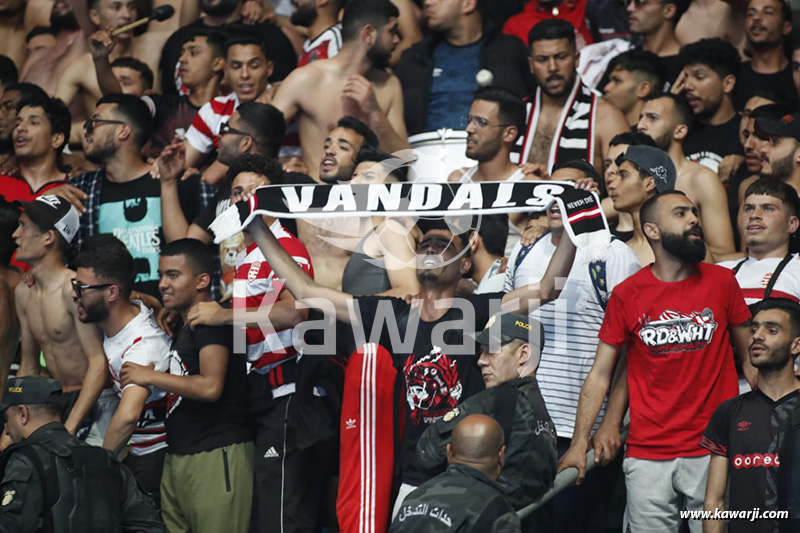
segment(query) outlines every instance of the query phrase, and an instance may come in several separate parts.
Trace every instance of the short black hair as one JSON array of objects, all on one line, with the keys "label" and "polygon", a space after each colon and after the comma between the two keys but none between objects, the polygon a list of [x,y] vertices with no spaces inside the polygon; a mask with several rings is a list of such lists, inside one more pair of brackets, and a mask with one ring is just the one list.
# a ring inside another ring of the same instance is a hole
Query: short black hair
[{"label": "short black hair", "polygon": [[19,83],[14,83],[5,87],[5,92],[16,91],[20,92],[20,100],[30,98],[49,98],[49,95],[38,85],[26,82]]},{"label": "short black hair", "polygon": [[273,105],[255,102],[242,102],[237,109],[239,113],[239,121],[246,126],[248,134],[250,133],[260,152],[271,157],[277,157],[286,134],[286,124],[283,113]]},{"label": "short black hair", "polygon": [[748,186],[744,195],[744,199],[752,195],[763,195],[773,197],[781,201],[788,211],[790,216],[800,216],[800,200],[796,191],[793,187],[780,180],[772,178],[759,178]]},{"label": "short black hair", "polygon": [[492,215],[483,215],[480,220],[480,225],[476,232],[482,239],[484,246],[489,254],[498,257],[504,257],[509,230],[508,214],[494,214]]},{"label": "short black hair", "polygon": [[154,76],[152,71],[147,64],[132,57],[120,57],[113,61],[110,66],[113,68],[129,68],[140,73],[144,88],[147,90],[153,90]]},{"label": "short black hair", "polygon": [[738,76],[741,61],[738,50],[728,42],[718,38],[706,38],[681,47],[678,57],[679,68],[683,70],[687,65],[702,64],[708,66],[722,79],[730,75]]},{"label": "short black hair", "polygon": [[38,26],[32,29],[26,34],[25,39],[26,44],[30,42],[34,37],[41,35],[50,35],[54,37],[56,36],[56,32],[50,27]]},{"label": "short black hair", "polygon": [[673,3],[676,7],[676,12],[674,17],[670,21],[675,27],[683,14],[687,11],[690,4],[692,0],[665,0],[664,4],[665,3]]},{"label": "short black hair", "polygon": [[84,244],[76,260],[76,268],[93,269],[97,277],[117,284],[121,292],[126,298],[130,296],[136,276],[134,260],[124,243],[112,234],[97,234],[88,238]]},{"label": "short black hair", "polygon": [[570,23],[562,19],[549,19],[540,22],[533,26],[528,34],[528,44],[531,48],[533,43],[542,40],[552,40],[567,39],[574,49],[576,45],[575,29]]},{"label": "short black hair", "polygon": [[763,98],[772,102],[775,104],[779,104],[786,105],[786,100],[783,94],[773,87],[765,86],[757,86],[751,93],[748,100],[755,97]]},{"label": "short black hair", "polygon": [[632,146],[641,145],[657,147],[654,140],[648,135],[638,132],[630,131],[632,132],[624,132],[616,135],[609,141],[609,146],[628,145]]},{"label": "short black hair", "polygon": [[498,106],[498,117],[501,123],[515,126],[518,132],[518,136],[524,134],[526,123],[525,103],[521,99],[505,88],[494,86],[480,87],[473,95],[473,100],[481,100],[496,103]]},{"label": "short black hair", "polygon": [[270,56],[267,47],[266,42],[262,39],[250,33],[243,33],[238,35],[232,36],[226,39],[224,45],[224,51],[226,59],[231,47],[239,45],[240,46],[255,46],[259,47],[267,60],[270,60]]},{"label": "short black hair", "polygon": [[675,195],[686,196],[685,193],[679,190],[669,190],[671,191],[658,192],[644,202],[640,209],[640,221],[643,229],[646,222],[647,223],[655,223],[654,216],[657,205],[661,198],[671,195]]},{"label": "short black hair", "polygon": [[363,145],[359,151],[356,157],[355,165],[356,167],[362,163],[367,162],[371,162],[380,163],[386,161],[392,162],[387,167],[389,170],[388,174],[400,182],[404,182],[408,181],[408,168],[403,161],[388,153],[379,150],[371,146]]},{"label": "short black hair", "polygon": [[575,169],[583,173],[584,177],[590,178],[599,184],[601,183],[602,179],[599,173],[592,164],[582,159],[573,159],[575,160],[563,161],[555,163],[551,171],[551,175],[560,169],[566,168]]},{"label": "short black hair", "polygon": [[8,201],[0,193],[0,265],[8,267],[14,252],[17,247],[12,236],[18,226],[21,209],[16,205]]},{"label": "short black hair", "polygon": [[72,117],[68,108],[63,101],[57,98],[45,97],[28,97],[20,100],[17,106],[17,114],[24,107],[38,107],[42,109],[50,124],[51,134],[60,133],[64,135],[64,140],[60,146],[56,148],[56,153],[59,154],[69,141]]},{"label": "short black hair", "polygon": [[694,115],[691,107],[687,101],[686,98],[681,95],[675,94],[668,92],[659,92],[659,93],[651,95],[645,98],[645,101],[657,100],[664,98],[668,99],[672,101],[675,114],[676,123],[685,125],[691,129],[691,126],[694,119]]},{"label": "short black hair", "polygon": [[[789,1],[783,0],[775,0],[780,6],[782,22],[792,22],[792,10]],[[745,6],[746,10],[752,0],[747,0]]]},{"label": "short black hair", "polygon": [[198,37],[204,37],[208,46],[211,50],[212,58],[225,57],[227,53],[226,42],[227,36],[220,31],[209,28],[200,28],[189,33],[189,34],[182,44],[193,40]]},{"label": "short black hair", "polygon": [[343,116],[338,121],[336,126],[339,128],[349,129],[356,132],[358,134],[363,138],[362,146],[370,146],[374,148],[378,148],[379,142],[377,136],[372,129],[363,122],[351,116]]},{"label": "short black hair", "polygon": [[792,338],[800,337],[800,304],[787,298],[782,298],[770,297],[757,302],[753,307],[753,320],[757,313],[762,311],[777,310],[783,311],[788,315]]},{"label": "short black hair", "polygon": [[140,98],[134,95],[120,94],[109,94],[104,96],[97,102],[97,106],[104,104],[115,104],[116,106],[113,111],[114,115],[123,119],[131,128],[133,132],[132,139],[135,145],[139,148],[143,147],[152,134],[153,124],[153,120],[149,109],[146,103]]},{"label": "short black hair", "polygon": [[245,172],[252,173],[264,176],[272,185],[282,184],[284,177],[284,171],[282,166],[276,159],[256,154],[246,154],[237,158],[230,166],[226,174],[226,178],[229,183],[232,183],[236,176]]},{"label": "short black hair", "polygon": [[631,73],[643,80],[649,81],[652,85],[651,94],[661,91],[664,85],[665,79],[665,75],[660,58],[654,53],[637,48],[635,48],[620,54],[612,59],[609,63],[607,69],[607,73],[611,73],[618,67],[623,70]]},{"label": "short black hair", "polygon": [[18,70],[14,62],[8,57],[4,55],[0,55],[0,84],[8,90],[8,86],[18,83]]},{"label": "short black hair", "polygon": [[349,42],[358,38],[364,26],[369,24],[379,30],[389,23],[391,19],[399,17],[399,9],[389,0],[348,0],[345,5],[342,20],[342,38],[343,42]]},{"label": "short black hair", "polygon": [[183,238],[171,242],[163,246],[161,252],[161,257],[166,257],[183,256],[190,267],[193,275],[198,276],[202,274],[212,275],[217,262],[218,263],[210,246],[198,240],[189,238]]}]

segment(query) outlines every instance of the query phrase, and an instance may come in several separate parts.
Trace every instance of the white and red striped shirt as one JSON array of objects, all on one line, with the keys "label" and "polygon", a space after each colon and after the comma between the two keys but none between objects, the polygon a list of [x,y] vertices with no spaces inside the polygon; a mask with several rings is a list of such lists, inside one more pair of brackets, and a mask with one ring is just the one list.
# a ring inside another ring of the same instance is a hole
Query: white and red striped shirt
[{"label": "white and red striped shirt", "polygon": [[327,59],[332,58],[338,53],[342,46],[342,25],[338,23],[323,31],[317,38],[312,41],[306,39],[303,44],[303,50],[298,60],[297,68],[300,68],[318,59]]},{"label": "white and red striped shirt", "polygon": [[[122,330],[112,337],[104,336],[103,344],[115,392],[121,398],[124,391],[121,385],[119,375],[122,365],[128,361],[144,366],[153,364],[157,372],[168,372],[169,366],[170,339],[156,324],[152,311],[137,300],[132,300],[133,305],[138,305],[140,313],[126,325]],[[150,387],[150,392],[136,427],[129,442],[130,453],[134,455],[143,455],[157,451],[167,447],[164,421],[166,416],[166,392],[155,387]]]},{"label": "white and red striped shirt", "polygon": [[[742,290],[743,295],[748,305],[761,301],[764,297],[764,293],[773,273],[783,258],[766,258],[759,261],[749,256],[741,266],[736,274],[736,278]],[[796,302],[800,301],[800,261],[796,254],[779,275],[771,293],[769,297],[787,298]],[[718,263],[722,267],[733,269],[742,260],[735,260]]]},{"label": "white and red striped shirt", "polygon": [[[275,274],[256,244],[251,244],[237,256],[233,293],[233,309],[251,309],[277,302],[281,292],[284,288],[280,280],[276,279]],[[265,331],[260,328],[246,328],[247,348],[247,359],[252,367],[264,372],[296,356],[297,352],[292,343],[293,328],[286,328],[276,331]],[[304,244],[287,230],[277,220],[269,227],[280,244],[306,273],[313,278],[313,269],[309,255]]]},{"label": "white and red striped shirt", "polygon": [[238,107],[240,103],[235,91],[227,95],[217,97],[202,106],[195,117],[185,137],[192,147],[203,154],[207,154],[219,147],[219,132],[222,124],[226,123]]}]

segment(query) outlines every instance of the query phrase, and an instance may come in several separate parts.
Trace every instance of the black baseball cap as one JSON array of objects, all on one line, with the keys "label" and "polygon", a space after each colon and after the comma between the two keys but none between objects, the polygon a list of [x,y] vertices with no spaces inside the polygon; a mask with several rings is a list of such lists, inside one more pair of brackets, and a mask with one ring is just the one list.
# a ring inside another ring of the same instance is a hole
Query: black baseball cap
[{"label": "black baseball cap", "polygon": [[754,126],[755,131],[758,136],[765,139],[771,136],[778,137],[787,137],[796,139],[800,142],[800,113],[794,113],[785,115],[779,119],[775,120],[757,119]]},{"label": "black baseball cap", "polygon": [[490,345],[494,346],[501,345],[516,339],[520,339],[533,345],[540,346],[543,342],[543,329],[540,323],[536,320],[532,320],[527,316],[511,313],[506,313],[493,316],[489,319],[484,330],[475,337],[476,342],[482,345]]},{"label": "black baseball cap", "polygon": [[67,243],[71,243],[78,231],[80,218],[76,209],[66,199],[53,195],[43,195],[30,202],[16,201],[16,205],[22,206],[27,217],[43,231],[55,230],[65,239]]},{"label": "black baseball cap", "polygon": [[634,145],[627,148],[626,152],[621,157],[621,161],[629,161],[635,164],[654,179],[656,186],[658,192],[665,192],[674,190],[677,176],[676,170],[674,164],[668,154],[662,150],[658,148],[645,145]]},{"label": "black baseball cap", "polygon": [[2,398],[0,405],[0,413],[5,411],[9,406],[18,405],[53,404],[63,405],[63,398],[61,382],[57,380],[38,376],[27,376],[19,378],[10,378],[6,383]]}]

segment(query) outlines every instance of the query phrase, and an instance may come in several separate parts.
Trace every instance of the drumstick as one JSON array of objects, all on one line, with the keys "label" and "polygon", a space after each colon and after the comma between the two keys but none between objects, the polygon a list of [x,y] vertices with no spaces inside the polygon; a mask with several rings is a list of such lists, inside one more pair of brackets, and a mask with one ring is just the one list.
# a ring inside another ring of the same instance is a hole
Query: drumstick
[{"label": "drumstick", "polygon": [[174,8],[170,5],[163,5],[154,9],[149,17],[145,17],[112,31],[111,35],[115,36],[129,31],[147,23],[151,20],[163,21],[171,17],[175,13]]}]

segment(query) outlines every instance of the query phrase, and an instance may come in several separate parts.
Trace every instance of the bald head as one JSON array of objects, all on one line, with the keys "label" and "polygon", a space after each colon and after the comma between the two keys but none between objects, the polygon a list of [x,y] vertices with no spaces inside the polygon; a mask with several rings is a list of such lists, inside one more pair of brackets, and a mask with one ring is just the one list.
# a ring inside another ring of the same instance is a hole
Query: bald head
[{"label": "bald head", "polygon": [[497,479],[502,469],[505,451],[503,429],[492,417],[475,413],[466,417],[458,423],[453,431],[451,442],[448,446],[448,463],[453,464],[463,464],[479,470],[492,479]]}]

